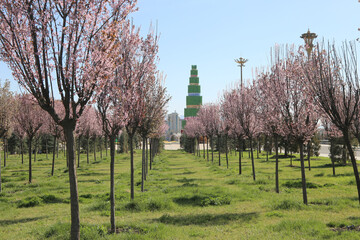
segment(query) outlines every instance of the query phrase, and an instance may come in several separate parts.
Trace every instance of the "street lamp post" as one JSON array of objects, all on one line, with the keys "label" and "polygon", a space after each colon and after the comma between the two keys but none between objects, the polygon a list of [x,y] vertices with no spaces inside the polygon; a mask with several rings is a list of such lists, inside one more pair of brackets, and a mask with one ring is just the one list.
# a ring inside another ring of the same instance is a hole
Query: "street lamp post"
[{"label": "street lamp post", "polygon": [[309,59],[313,48],[313,40],[318,36],[314,33],[311,33],[309,29],[308,29],[307,33],[302,34],[300,37],[304,39],[305,43],[306,50],[308,55],[308,57]]},{"label": "street lamp post", "polygon": [[243,85],[242,71],[242,67],[246,65],[243,65],[249,60],[241,57],[239,59],[235,59],[235,62],[239,64],[238,66],[240,67],[240,71],[241,75],[240,74],[241,80],[241,90]]}]

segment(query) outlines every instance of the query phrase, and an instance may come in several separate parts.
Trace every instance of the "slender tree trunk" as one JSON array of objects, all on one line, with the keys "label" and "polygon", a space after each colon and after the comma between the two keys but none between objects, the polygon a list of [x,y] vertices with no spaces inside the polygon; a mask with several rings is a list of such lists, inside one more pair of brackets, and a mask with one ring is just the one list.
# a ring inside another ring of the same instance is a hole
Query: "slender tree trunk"
[{"label": "slender tree trunk", "polygon": [[[333,154],[331,152],[330,156],[332,164],[333,176],[337,175],[336,174],[335,169],[335,162]],[[330,141],[331,147],[332,149],[334,146],[334,145],[333,141]]]},{"label": "slender tree trunk", "polygon": [[89,164],[89,137],[87,137],[87,164]]},{"label": "slender tree trunk", "polygon": [[311,147],[311,141],[309,141],[307,145],[307,154],[308,166],[310,172],[311,169],[310,159]]},{"label": "slender tree trunk", "polygon": [[304,146],[303,142],[301,142],[299,143],[300,147],[300,155],[301,169],[302,183],[303,199],[303,203],[307,205],[307,194],[306,183],[305,170],[304,161],[303,150]]},{"label": "slender tree trunk", "polygon": [[52,166],[51,176],[55,175],[54,174],[55,159],[55,150],[57,137],[55,136],[54,136],[53,151]]},{"label": "slender tree trunk", "polygon": [[71,213],[71,239],[80,239],[80,225],[79,202],[78,195],[77,176],[75,159],[74,138],[74,133],[73,133],[75,126],[73,127],[64,127],[64,133],[66,142],[67,152],[67,157],[69,164],[69,168],[68,166],[69,172],[70,193]]},{"label": "slender tree trunk", "polygon": [[21,139],[21,155],[22,165],[24,163],[23,152],[23,139]]},{"label": "slender tree trunk", "polygon": [[259,159],[259,151],[260,147],[259,138],[257,138],[257,159]]},{"label": "slender tree trunk", "polygon": [[201,157],[201,152],[200,145],[201,147],[200,141],[200,137],[198,137],[198,157]]},{"label": "slender tree trunk", "polygon": [[94,137],[94,162],[96,162],[96,137]]},{"label": "slender tree trunk", "polygon": [[145,147],[146,151],[145,156],[145,173],[144,180],[147,180],[148,170],[148,138],[146,138],[145,143]]},{"label": "slender tree trunk", "polygon": [[348,132],[343,132],[345,142],[346,146],[347,146],[351,161],[352,164],[355,177],[356,184],[357,186],[358,196],[359,204],[360,202],[360,181],[358,169],[355,157],[354,152],[352,148]]},{"label": "slender tree trunk", "polygon": [[[115,188],[114,173],[115,153],[115,136],[109,136],[110,142],[110,154],[111,158],[110,165],[110,218],[111,228],[110,232],[113,233],[115,233],[116,229],[115,218]],[[104,137],[107,138],[107,137],[108,136]]]},{"label": "slender tree trunk", "polygon": [[292,154],[291,153],[290,162],[290,166],[293,167],[292,159],[293,160]]},{"label": "slender tree trunk", "polygon": [[47,135],[45,139],[46,155],[46,159],[48,159],[48,143],[47,145],[48,141]]},{"label": "slender tree trunk", "polygon": [[241,149],[242,145],[241,147],[242,140],[240,136],[239,139],[239,175],[243,174],[242,173],[242,158],[241,160],[242,156],[242,151]]},{"label": "slender tree trunk", "polygon": [[144,192],[144,186],[145,166],[145,162],[146,146],[145,148],[146,142],[145,137],[143,137],[142,142],[142,146],[143,144],[142,149],[142,170],[141,187],[141,192]]},{"label": "slender tree trunk", "polygon": [[226,133],[225,137],[225,141],[226,155],[226,160],[227,168],[229,168],[228,153],[228,136]]},{"label": "slender tree trunk", "polygon": [[131,200],[134,200],[134,162],[133,149],[134,151],[133,146],[133,135],[129,134],[128,133],[129,138],[130,148],[130,164],[131,180]]},{"label": "slender tree trunk", "polygon": [[32,162],[31,158],[32,156],[32,137],[29,137],[28,140],[28,145],[29,161],[29,183],[32,183]]},{"label": "slender tree trunk", "polygon": [[203,136],[203,157],[205,161],[205,136]]},{"label": "slender tree trunk", "polygon": [[34,162],[36,162],[37,152],[37,146],[38,140],[35,136],[34,149]]},{"label": "slender tree trunk", "polygon": [[105,144],[106,156],[108,156],[108,150],[107,141],[108,137],[106,135],[105,137]]},{"label": "slender tree trunk", "polygon": [[275,142],[275,154],[276,162],[275,175],[275,179],[276,193],[279,193],[279,166],[278,162],[279,164],[278,157],[278,138],[275,134],[274,138]]},{"label": "slender tree trunk", "polygon": [[2,191],[2,186],[1,173],[1,153],[0,155],[0,194]]},{"label": "slender tree trunk", "polygon": [[6,166],[6,139],[4,136],[3,141],[4,158],[4,169]]},{"label": "slender tree trunk", "polygon": [[209,161],[209,144],[208,140],[209,140],[207,136],[207,140],[205,141],[207,141],[206,146],[207,144],[207,151],[206,149],[207,153],[207,161]]},{"label": "slender tree trunk", "polygon": [[150,170],[152,170],[152,163],[153,161],[152,156],[153,148],[152,150],[153,146],[152,139],[150,139],[150,147],[149,145],[150,149],[149,148],[150,152]]},{"label": "slender tree trunk", "polygon": [[255,171],[255,169],[254,158],[253,153],[252,138],[250,138],[250,148],[251,156],[252,166],[253,178],[254,182],[256,180]]},{"label": "slender tree trunk", "polygon": [[56,155],[57,159],[58,158],[59,150],[59,141],[57,141]]},{"label": "slender tree trunk", "polygon": [[100,159],[102,160],[103,159],[102,152],[102,145],[103,141],[102,143],[102,138],[100,138]]},{"label": "slender tree trunk", "polygon": [[221,158],[220,143],[220,136],[218,135],[217,137],[218,141],[217,139],[218,149],[218,159],[219,157],[218,161],[219,159],[219,166],[221,166]]},{"label": "slender tree trunk", "polygon": [[212,156],[212,163],[214,159],[213,156],[213,149],[214,151],[213,142],[213,137],[211,137],[211,144],[210,144]]}]

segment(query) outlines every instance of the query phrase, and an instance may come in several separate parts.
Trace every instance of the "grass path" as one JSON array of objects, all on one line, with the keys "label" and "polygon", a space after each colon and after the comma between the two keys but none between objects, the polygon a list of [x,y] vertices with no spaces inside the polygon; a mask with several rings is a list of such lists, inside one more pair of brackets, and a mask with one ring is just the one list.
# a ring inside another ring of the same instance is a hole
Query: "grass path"
[{"label": "grass path", "polygon": [[[250,161],[244,153],[243,175],[238,175],[237,155],[230,155],[229,169],[226,168],[224,156],[222,156],[222,166],[218,166],[218,155],[214,155],[214,163],[181,151],[165,151],[155,159],[154,168],[150,171],[145,186],[146,192],[140,192],[140,164],[141,154],[138,150],[135,155],[136,170],[135,175],[136,190],[134,202],[130,202],[129,181],[129,155],[121,154],[116,156],[116,218],[119,234],[111,236],[106,233],[109,226],[109,158],[86,164],[86,156],[82,155],[81,166],[78,171],[82,239],[360,239],[359,231],[352,230],[343,230],[352,225],[356,228],[360,223],[360,212],[351,166],[337,166],[337,176],[333,177],[330,162],[327,158],[313,158],[311,171],[307,170],[306,175],[309,186],[308,190],[309,206],[303,206],[302,201],[299,161],[294,159],[294,167],[289,167],[289,159],[280,159],[280,195],[274,192],[274,159],[266,160],[265,155],[261,154],[259,159],[255,159],[257,181],[252,181]],[[19,156],[10,156],[7,167],[3,171],[4,189],[0,196],[0,239],[68,239],[70,223],[68,176],[64,159],[57,158],[55,176],[50,176],[51,162],[40,154],[34,166],[34,184],[27,184],[27,164],[22,165],[19,160]]]}]

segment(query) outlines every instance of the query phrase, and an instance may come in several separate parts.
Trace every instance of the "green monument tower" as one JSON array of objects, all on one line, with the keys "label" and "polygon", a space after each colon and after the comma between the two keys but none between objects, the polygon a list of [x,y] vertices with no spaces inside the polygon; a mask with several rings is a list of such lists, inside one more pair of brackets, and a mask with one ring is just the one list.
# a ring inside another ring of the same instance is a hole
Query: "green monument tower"
[{"label": "green monument tower", "polygon": [[202,96],[200,96],[200,89],[198,73],[197,66],[192,64],[191,68],[189,81],[188,90],[188,96],[186,96],[186,107],[184,110],[184,116],[185,120],[183,120],[182,125],[182,129],[185,126],[187,117],[192,117],[196,116],[198,111],[202,104]]}]

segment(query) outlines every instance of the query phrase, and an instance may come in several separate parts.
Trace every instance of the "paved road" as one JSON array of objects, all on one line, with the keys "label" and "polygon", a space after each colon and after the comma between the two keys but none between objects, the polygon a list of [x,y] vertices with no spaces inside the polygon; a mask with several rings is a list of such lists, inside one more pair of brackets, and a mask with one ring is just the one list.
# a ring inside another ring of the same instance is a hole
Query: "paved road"
[{"label": "paved road", "polygon": [[[328,144],[320,144],[321,147],[319,151],[320,152],[320,156],[325,157],[329,157],[329,151],[330,145]],[[180,143],[178,142],[173,142],[171,143],[165,143],[165,150],[176,150],[180,149]],[[357,160],[360,160],[360,149],[359,147],[355,149],[355,155]],[[202,151],[202,145],[201,143],[200,148]]]}]

